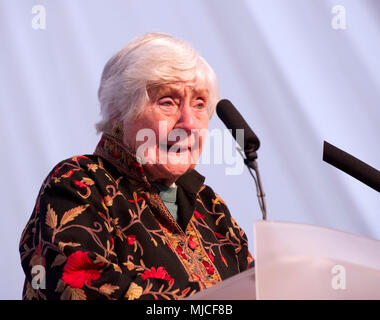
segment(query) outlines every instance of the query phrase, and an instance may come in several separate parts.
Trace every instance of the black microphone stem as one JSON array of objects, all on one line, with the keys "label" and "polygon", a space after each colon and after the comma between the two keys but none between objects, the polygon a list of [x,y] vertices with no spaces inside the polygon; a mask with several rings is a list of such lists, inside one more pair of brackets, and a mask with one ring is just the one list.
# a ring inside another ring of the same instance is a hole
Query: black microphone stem
[{"label": "black microphone stem", "polygon": [[[240,153],[244,160],[244,162],[247,166],[250,174],[254,180],[255,182],[257,193],[258,200],[262,215],[263,220],[267,219],[266,207],[265,194],[262,186],[261,179],[256,160],[257,156],[256,154],[252,157],[250,157],[250,159],[246,158],[240,148],[238,148],[239,153]],[[252,173],[252,168],[255,172],[256,176]]]}]

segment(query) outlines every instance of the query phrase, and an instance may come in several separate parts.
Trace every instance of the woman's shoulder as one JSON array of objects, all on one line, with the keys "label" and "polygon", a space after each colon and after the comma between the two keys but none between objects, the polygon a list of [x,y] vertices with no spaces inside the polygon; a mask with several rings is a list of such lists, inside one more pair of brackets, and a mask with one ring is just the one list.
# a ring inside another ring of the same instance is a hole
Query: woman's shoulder
[{"label": "woman's shoulder", "polygon": [[98,156],[97,156],[90,154],[85,154],[81,155],[76,155],[63,160],[62,160],[56,164],[51,172],[52,174],[56,174],[57,175],[62,171],[66,169],[71,170],[69,169],[85,170],[91,168],[98,168],[100,164],[99,161],[101,161]]},{"label": "woman's shoulder", "polygon": [[108,162],[100,156],[91,154],[85,154],[83,155],[76,155],[63,160],[56,164],[50,172],[48,176],[53,177],[71,177],[75,173],[89,174],[100,173],[106,173],[106,171],[111,169]]},{"label": "woman's shoulder", "polygon": [[61,161],[54,166],[48,174],[43,183],[42,189],[48,188],[51,189],[55,187],[71,186],[82,188],[91,186],[95,184],[102,184],[103,181],[107,181],[110,183],[115,180],[113,176],[112,168],[106,160],[96,155],[88,154],[76,155]]}]

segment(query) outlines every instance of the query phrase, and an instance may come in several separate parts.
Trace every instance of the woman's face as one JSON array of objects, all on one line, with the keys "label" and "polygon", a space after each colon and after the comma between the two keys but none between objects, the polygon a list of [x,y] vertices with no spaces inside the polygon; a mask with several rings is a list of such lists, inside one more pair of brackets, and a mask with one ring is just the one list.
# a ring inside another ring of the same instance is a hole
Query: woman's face
[{"label": "woman's face", "polygon": [[208,90],[192,82],[181,82],[148,89],[150,100],[136,120],[128,121],[124,124],[124,143],[135,152],[138,157],[143,160],[145,173],[152,180],[166,185],[170,185],[186,172],[194,168],[200,156],[208,127],[209,117],[207,108],[208,100]]}]

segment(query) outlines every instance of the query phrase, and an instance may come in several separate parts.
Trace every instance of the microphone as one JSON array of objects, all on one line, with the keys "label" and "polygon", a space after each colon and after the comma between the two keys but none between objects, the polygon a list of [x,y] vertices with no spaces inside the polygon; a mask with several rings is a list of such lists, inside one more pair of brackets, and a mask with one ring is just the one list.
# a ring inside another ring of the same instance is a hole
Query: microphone
[{"label": "microphone", "polygon": [[[231,132],[234,138],[244,151],[246,157],[244,161],[248,168],[249,172],[254,180],[256,185],[258,199],[263,219],[265,221],[267,216],[266,209],[265,194],[262,185],[257,163],[256,164],[257,155],[256,151],[260,148],[260,141],[239,112],[229,100],[224,99],[218,102],[216,109],[217,114],[222,121]],[[237,136],[237,129],[243,130],[244,136],[243,142]],[[256,177],[252,174],[251,169],[255,170]]]},{"label": "microphone", "polygon": [[325,141],[324,140],[323,153],[323,160],[348,174],[362,182],[368,186],[379,192],[380,192],[380,171],[379,171],[344,151],[336,147]]},{"label": "microphone", "polygon": [[[227,128],[231,130],[232,135],[237,142],[244,151],[247,159],[250,160],[255,160],[257,157],[256,151],[260,148],[260,142],[257,136],[252,130],[239,112],[229,100],[224,99],[218,102],[216,109],[217,114]],[[238,141],[242,139],[237,139],[237,129],[242,129],[244,133],[244,141]]]}]

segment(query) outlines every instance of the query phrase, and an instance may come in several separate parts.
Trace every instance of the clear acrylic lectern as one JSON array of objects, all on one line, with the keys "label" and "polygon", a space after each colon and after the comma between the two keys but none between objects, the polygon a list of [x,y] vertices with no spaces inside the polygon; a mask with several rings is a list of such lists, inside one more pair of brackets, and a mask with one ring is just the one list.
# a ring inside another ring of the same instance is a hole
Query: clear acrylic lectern
[{"label": "clear acrylic lectern", "polygon": [[262,299],[380,299],[380,241],[345,232],[317,226],[296,223],[268,221],[257,221],[254,225],[254,244],[255,268],[245,271],[193,296],[187,299],[200,300],[207,299],[211,300]]}]

